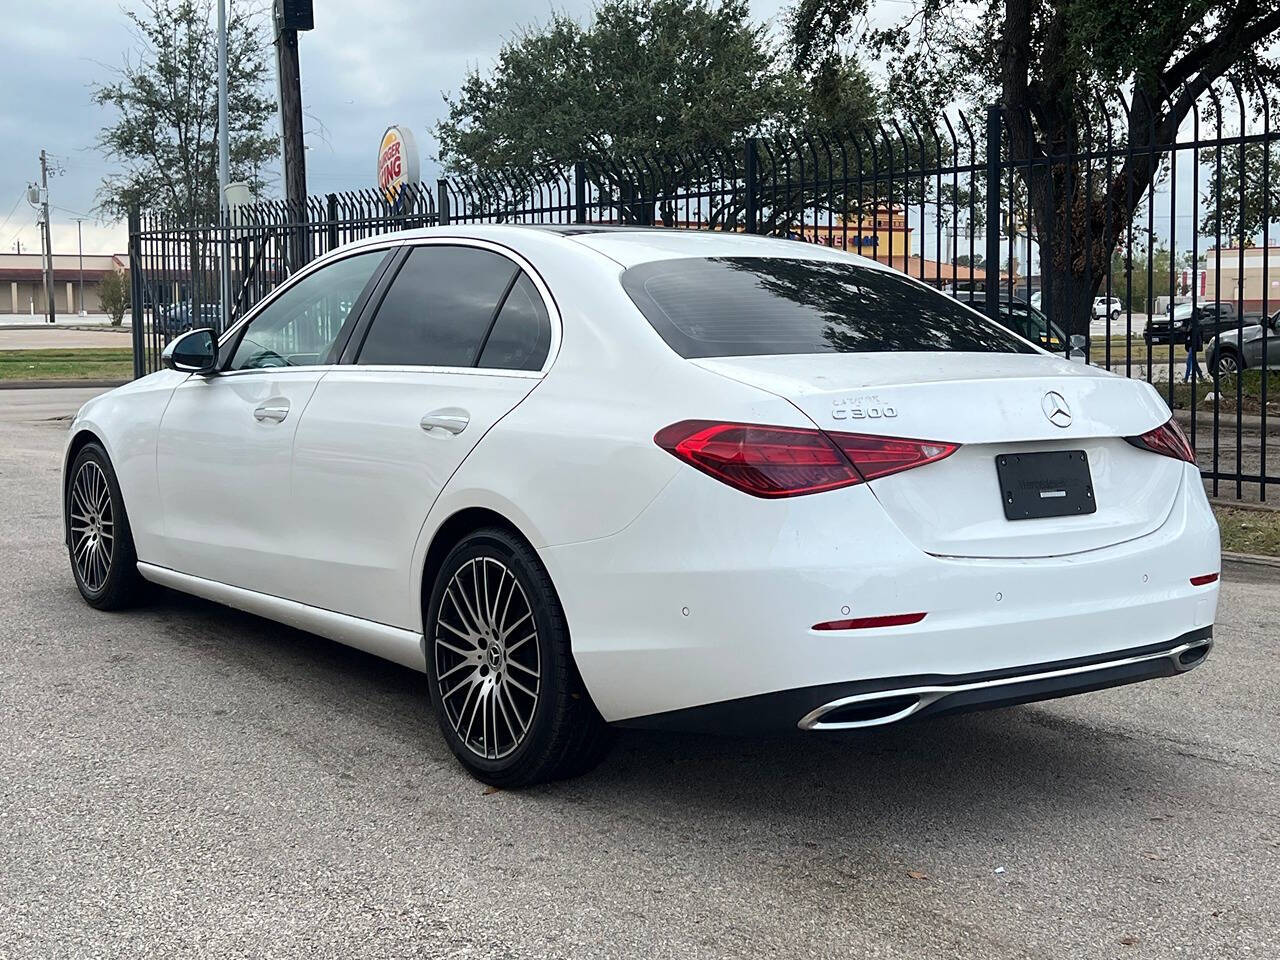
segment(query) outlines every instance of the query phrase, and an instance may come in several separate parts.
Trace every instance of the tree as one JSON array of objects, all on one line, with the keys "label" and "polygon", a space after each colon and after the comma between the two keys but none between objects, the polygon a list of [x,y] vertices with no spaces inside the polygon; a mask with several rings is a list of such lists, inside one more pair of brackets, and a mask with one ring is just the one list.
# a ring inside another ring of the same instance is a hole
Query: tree
[{"label": "tree", "polygon": [[[790,41],[797,66],[837,56],[850,41],[894,60],[895,88],[910,91],[924,107],[960,97],[975,105],[997,97],[1002,104],[1007,148],[1027,193],[1028,206],[1039,237],[1072,238],[1057,245],[1041,267],[1046,296],[1058,321],[1074,332],[1087,331],[1090,304],[1104,280],[1111,254],[1158,173],[1161,152],[1149,148],[1170,143],[1197,100],[1223,77],[1274,80],[1280,72],[1264,50],[1280,27],[1280,0],[1138,0],[1138,4],[1101,0],[911,0],[908,16],[887,28],[872,27],[866,17],[873,0],[798,0],[789,19]],[[1132,104],[1124,114],[1111,110],[1129,150],[1106,176],[1089,175],[1077,154],[1088,112],[1098,102],[1114,104],[1124,97]]]},{"label": "tree", "polygon": [[113,326],[120,326],[125,314],[131,307],[129,281],[125,272],[110,268],[102,279],[99,292],[100,304]]},{"label": "tree", "polygon": [[[1245,145],[1242,154],[1240,145],[1225,145],[1209,157],[1209,175],[1202,191],[1201,204],[1204,211],[1201,223],[1201,232],[1223,246],[1253,246],[1255,239],[1261,242],[1264,225],[1274,222],[1280,213],[1280,144],[1270,141]],[[1273,227],[1267,240],[1273,244],[1280,235],[1280,231]]]},{"label": "tree", "polygon": [[449,115],[435,127],[443,167],[453,175],[469,178],[502,177],[507,183],[535,180],[580,160],[598,163],[607,179],[622,162],[641,170],[644,157],[659,161],[646,168],[667,179],[691,179],[740,155],[743,138],[754,134],[780,135],[811,127],[853,126],[879,115],[879,95],[859,63],[832,57],[810,82],[785,66],[765,27],[750,21],[747,0],[602,0],[587,27],[560,12],[544,25],[528,27],[502,46],[491,72],[470,71],[456,96],[445,96]]},{"label": "tree", "polygon": [[[217,39],[210,0],[142,0],[141,7],[127,12],[138,46],[117,71],[114,81],[93,87],[93,101],[116,110],[116,118],[100,132],[97,143],[106,156],[122,164],[125,172],[105,177],[97,194],[101,213],[120,219],[134,204],[190,225],[216,217],[219,204],[217,168]],[[267,91],[268,61],[260,17],[233,0],[228,7],[228,102],[231,179],[248,181],[256,193],[264,187],[263,166],[277,155],[277,140],[266,129],[277,108]]]}]

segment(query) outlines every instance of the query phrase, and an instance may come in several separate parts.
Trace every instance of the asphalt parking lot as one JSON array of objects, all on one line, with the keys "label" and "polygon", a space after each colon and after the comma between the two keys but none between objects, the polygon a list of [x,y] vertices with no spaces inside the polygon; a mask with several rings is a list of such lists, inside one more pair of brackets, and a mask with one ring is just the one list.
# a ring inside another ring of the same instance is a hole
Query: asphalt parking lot
[{"label": "asphalt parking lot", "polygon": [[0,392],[0,957],[778,957],[1277,958],[1280,949],[1280,582],[1226,572],[1214,656],[1190,675],[1053,703],[950,718],[841,739],[799,737],[769,741],[626,733],[606,763],[588,777],[520,793],[489,792],[458,769],[430,718],[422,677],[341,646],[204,602],[160,592],[147,609],[103,615],[79,602],[60,541],[58,464],[66,423],[54,420],[84,399],[78,391]]}]

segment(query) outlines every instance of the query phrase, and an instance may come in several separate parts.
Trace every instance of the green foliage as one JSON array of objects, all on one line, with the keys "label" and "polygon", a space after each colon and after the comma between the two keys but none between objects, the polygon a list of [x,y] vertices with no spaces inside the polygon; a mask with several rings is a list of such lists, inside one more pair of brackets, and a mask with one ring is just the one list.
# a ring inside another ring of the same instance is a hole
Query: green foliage
[{"label": "green foliage", "polygon": [[[218,209],[217,156],[217,40],[211,0],[141,0],[139,8],[124,11],[134,30],[137,50],[117,70],[114,81],[94,87],[93,101],[116,112],[112,122],[101,130],[97,143],[105,155],[123,166],[125,172],[105,177],[98,194],[99,209],[106,216],[122,218],[133,204],[190,224],[215,217]],[[264,188],[264,165],[278,154],[277,140],[266,129],[277,108],[267,89],[268,65],[263,18],[233,0],[228,5],[228,100],[231,179],[248,181],[255,193]]]},{"label": "green foliage", "polygon": [[446,97],[448,116],[436,128],[442,164],[453,174],[533,172],[595,158],[736,150],[746,135],[779,134],[803,128],[851,128],[879,116],[878,94],[864,71],[852,60],[830,57],[812,84],[784,66],[764,27],[750,21],[747,0],[602,0],[586,28],[565,14],[555,12],[547,24],[526,29],[504,45],[491,72],[470,71],[456,97]]},{"label": "green foliage", "polygon": [[[1264,221],[1274,222],[1280,214],[1280,144],[1270,142],[1246,144],[1243,151],[1243,165],[1240,145],[1224,146],[1220,154],[1216,151],[1208,152],[1209,175],[1201,192],[1202,223],[1201,232],[1225,245],[1249,246],[1256,242],[1261,243]],[[1280,238],[1280,230],[1273,226],[1267,239],[1270,244]]]},{"label": "green foliage", "polygon": [[1118,298],[1136,314],[1144,314],[1153,309],[1158,298],[1188,296],[1191,290],[1181,287],[1181,272],[1192,267],[1190,252],[1185,252],[1174,257],[1168,247],[1162,243],[1149,250],[1141,244],[1136,234],[1131,254],[1124,239],[1113,254],[1111,264],[1111,295]]},{"label": "green foliage", "polygon": [[120,326],[125,313],[131,308],[128,275],[122,271],[113,269],[108,271],[101,281],[99,294],[101,307],[113,326]]},{"label": "green foliage", "polygon": [[[876,0],[795,0],[787,25],[796,69],[815,70],[853,45],[885,60],[894,77],[893,90],[921,108],[960,101],[972,106],[1001,102],[1004,143],[1010,158],[1043,161],[1014,166],[1026,195],[1027,218],[1038,236],[1071,239],[1055,246],[1040,268],[1056,320],[1071,333],[1087,330],[1091,301],[1104,279],[1114,250],[1160,171],[1162,144],[1172,143],[1187,113],[1212,86],[1224,79],[1275,82],[1280,70],[1272,54],[1272,41],[1280,28],[1280,0],[1068,0],[908,0],[895,23],[869,16]],[[1046,157],[1077,154],[1089,136],[1098,136],[1109,117],[1119,146],[1130,148],[1120,163],[1088,163],[1077,158],[1044,163]],[[1122,100],[1132,107],[1126,114],[1118,107]],[[1240,232],[1247,223],[1223,227]]]}]

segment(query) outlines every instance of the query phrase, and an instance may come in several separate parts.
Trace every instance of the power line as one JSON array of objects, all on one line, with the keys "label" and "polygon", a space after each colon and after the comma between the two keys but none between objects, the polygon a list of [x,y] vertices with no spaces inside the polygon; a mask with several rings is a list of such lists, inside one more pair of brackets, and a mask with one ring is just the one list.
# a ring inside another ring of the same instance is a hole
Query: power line
[{"label": "power line", "polygon": [[14,213],[24,198],[26,191],[25,189],[19,192],[18,197],[13,206],[6,216],[4,220],[0,225],[0,231],[2,231],[8,224]]}]

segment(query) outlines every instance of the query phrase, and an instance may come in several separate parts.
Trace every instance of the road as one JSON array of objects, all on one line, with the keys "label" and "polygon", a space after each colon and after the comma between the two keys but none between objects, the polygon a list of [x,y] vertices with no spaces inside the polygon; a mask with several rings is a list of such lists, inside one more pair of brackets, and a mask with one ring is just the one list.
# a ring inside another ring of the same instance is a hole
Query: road
[{"label": "road", "polygon": [[[1042,705],[943,719],[850,738],[796,737],[770,741],[626,733],[607,762],[586,778],[523,792],[489,792],[459,771],[429,717],[422,677],[340,646],[213,605],[163,592],[137,612],[102,615],[78,601],[59,540],[58,459],[65,427],[48,397],[0,421],[0,957],[504,957],[1271,958],[1280,950],[1280,588],[1226,578],[1214,656],[1189,675]],[[20,398],[0,392],[0,410]]]},{"label": "road", "polygon": [[6,328],[0,325],[0,350],[31,350],[99,348],[111,348],[130,349],[133,345],[130,331],[117,328],[92,329],[40,328]]}]

